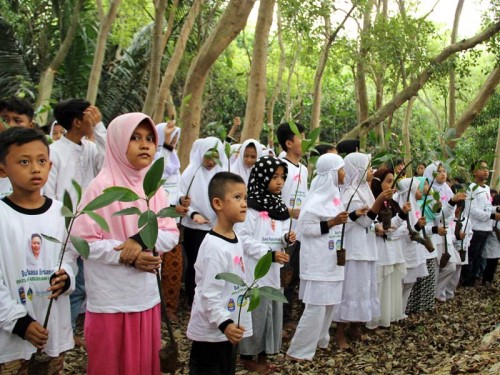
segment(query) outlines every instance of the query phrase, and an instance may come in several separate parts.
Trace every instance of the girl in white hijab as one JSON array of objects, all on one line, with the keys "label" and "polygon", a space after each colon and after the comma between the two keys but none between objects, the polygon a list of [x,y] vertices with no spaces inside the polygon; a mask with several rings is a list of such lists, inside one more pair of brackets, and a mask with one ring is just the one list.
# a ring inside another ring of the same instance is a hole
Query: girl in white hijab
[{"label": "girl in white hijab", "polygon": [[317,160],[317,173],[312,182],[309,193],[302,207],[297,226],[298,235],[301,242],[300,263],[300,285],[299,296],[305,304],[305,308],[290,346],[287,355],[298,360],[312,360],[315,354],[316,347],[327,348],[330,340],[329,330],[332,320],[335,306],[340,304],[342,297],[342,285],[344,277],[344,267],[337,266],[337,248],[340,244],[341,224],[347,222],[348,216],[340,197],[339,185],[343,182],[345,174],[343,158],[338,155],[332,154],[324,154]]},{"label": "girl in white hijab", "polygon": [[186,291],[188,299],[190,305],[194,299],[195,279],[194,264],[196,260],[199,247],[205,236],[212,228],[215,222],[216,215],[211,206],[208,196],[207,189],[210,181],[215,174],[222,171],[227,171],[228,167],[228,161],[224,149],[223,143],[218,139],[214,137],[209,137],[196,141],[193,145],[190,155],[190,163],[181,176],[181,189],[183,193],[190,198],[190,206],[187,215],[183,218],[182,225],[184,228],[184,247],[188,261],[186,273]]},{"label": "girl in white hijab", "polygon": [[248,139],[240,146],[238,155],[231,165],[230,171],[241,176],[247,185],[248,185],[249,176],[252,169],[255,164],[255,162],[263,156],[262,147],[258,141],[254,139]]},{"label": "girl in white hijab", "polygon": [[[334,320],[340,324],[352,323],[352,331],[357,338],[361,337],[360,322],[368,322],[380,315],[380,307],[377,289],[377,275],[376,270],[377,252],[375,234],[372,224],[384,202],[392,198],[393,190],[389,189],[383,192],[375,199],[370,189],[369,183],[372,179],[373,173],[371,166],[370,155],[354,152],[345,157],[345,187],[341,195],[342,202],[349,212],[350,221],[346,224],[344,246],[346,253],[345,276],[343,286],[342,301],[339,309],[334,310]],[[338,333],[337,340],[341,348],[348,348],[346,338]]]}]

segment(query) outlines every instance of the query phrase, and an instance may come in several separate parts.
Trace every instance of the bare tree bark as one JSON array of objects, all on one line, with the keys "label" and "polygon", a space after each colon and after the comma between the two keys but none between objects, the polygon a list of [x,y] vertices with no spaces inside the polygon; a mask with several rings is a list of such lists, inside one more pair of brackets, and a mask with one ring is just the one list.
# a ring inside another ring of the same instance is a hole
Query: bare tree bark
[{"label": "bare tree bark", "polygon": [[153,0],[155,11],[155,15],[152,36],[152,44],[150,66],[150,72],[146,97],[143,105],[142,112],[151,116],[154,109],[154,105],[159,83],[160,83],[161,63],[164,48],[162,44],[164,32],[165,17],[164,16],[168,4],[168,0]]},{"label": "bare tree bark", "polygon": [[[384,79],[386,67],[383,61],[379,61],[380,66],[374,69],[374,77],[376,92],[376,97],[375,110],[378,111],[382,107],[384,98]],[[384,129],[384,121],[375,126],[376,145],[382,150],[386,149]],[[377,9],[377,22],[381,19],[386,22],[388,15],[388,0],[382,0]],[[380,5],[382,5],[382,9],[380,10]]]},{"label": "bare tree bark", "polygon": [[202,103],[202,97],[208,73],[216,60],[246,25],[247,19],[256,0],[231,0],[228,4],[217,25],[210,35],[202,45],[198,54],[192,62],[188,72],[184,88],[180,117],[183,130],[181,134],[179,149],[179,157],[181,162],[182,168],[186,167],[189,160],[189,155],[192,143],[199,137]]},{"label": "bare tree bark", "polygon": [[325,26],[325,35],[326,39],[321,51],[320,57],[316,71],[314,81],[313,97],[311,119],[311,124],[310,126],[311,130],[320,126],[321,103],[322,95],[322,79],[326,66],[331,47],[339,32],[343,27],[345,23],[357,5],[353,5],[342,21],[332,34],[331,30],[330,19],[330,14],[324,16]]},{"label": "bare tree bark", "polygon": [[[192,5],[183,25],[178,38],[172,55],[163,76],[161,84],[159,88],[153,118],[154,122],[157,123],[162,122],[166,106],[172,108],[166,112],[170,112],[168,117],[172,119],[172,114],[176,112],[172,110],[173,103],[171,100],[171,93],[170,89],[182,59],[187,43],[190,34],[191,34],[195,21],[199,14],[204,0],[195,0]],[[170,103],[168,101],[170,97]]]},{"label": "bare tree bark", "polygon": [[268,141],[269,147],[274,147],[274,110],[275,104],[279,95],[281,91],[281,87],[284,69],[285,69],[286,55],[282,34],[282,19],[278,4],[277,19],[277,34],[278,42],[280,50],[280,55],[278,71],[277,77],[276,81],[275,86],[270,99],[268,103],[267,116],[267,121],[269,128]]},{"label": "bare tree bark", "polygon": [[[448,127],[451,128],[454,126],[456,119],[456,78],[455,69],[456,68],[452,67],[450,72],[449,89],[449,100]],[[451,39],[451,44],[455,43],[457,39],[458,29],[461,13],[463,8],[464,0],[458,0],[457,6],[456,8],[454,22],[452,30]]]},{"label": "bare tree bark", "polygon": [[[455,124],[456,134],[456,138],[461,137],[469,125],[474,119],[478,113],[482,110],[500,82],[500,66],[497,66],[489,75],[485,82],[476,96],[469,104],[465,111],[460,117]],[[449,141],[448,144],[453,149],[456,145],[456,141]]]},{"label": "bare tree bark", "polygon": [[[69,51],[76,36],[81,10],[83,6],[83,0],[76,0],[73,8],[69,26],[65,36],[57,52],[45,70],[41,74],[38,86],[38,93],[35,108],[46,107],[50,106],[50,100],[56,71],[60,68]],[[48,111],[42,111],[38,114],[36,122],[43,125],[47,122]]]},{"label": "bare tree bark", "polygon": [[[408,100],[404,121],[402,127],[402,132],[404,148],[404,158],[405,164],[410,162],[411,158],[411,154],[410,131],[410,123],[412,114],[413,106],[416,97],[413,97]],[[413,169],[409,168],[407,173],[409,178],[412,176],[412,170]]]},{"label": "bare tree bark", "polygon": [[248,85],[247,103],[246,108],[244,122],[240,139],[240,142],[250,138],[258,139],[262,130],[265,111],[266,94],[267,84],[267,66],[269,33],[273,19],[275,0],[260,0],[259,12],[256,27],[252,60]]},{"label": "bare tree bark", "polygon": [[284,121],[290,121],[291,117],[291,109],[292,105],[291,100],[291,82],[295,69],[295,65],[300,55],[301,50],[302,46],[302,41],[300,37],[296,40],[297,45],[293,59],[289,67],[288,71],[287,84],[286,99],[285,106]]},{"label": "bare tree bark", "polygon": [[446,47],[440,53],[430,60],[429,64],[406,88],[401,91],[389,102],[384,105],[381,109],[364,121],[360,123],[349,132],[344,135],[342,139],[352,139],[357,138],[360,134],[365,134],[377,124],[382,121],[390,115],[408,100],[417,94],[420,89],[425,85],[439,65],[457,52],[470,49],[483,42],[489,39],[500,31],[500,22],[496,22],[486,29],[472,38],[466,39]]},{"label": "bare tree bark", "polygon": [[95,50],[94,57],[89,80],[86,97],[89,102],[95,104],[97,96],[105,53],[107,39],[112,25],[115,19],[121,0],[111,0],[108,12],[101,20]]}]

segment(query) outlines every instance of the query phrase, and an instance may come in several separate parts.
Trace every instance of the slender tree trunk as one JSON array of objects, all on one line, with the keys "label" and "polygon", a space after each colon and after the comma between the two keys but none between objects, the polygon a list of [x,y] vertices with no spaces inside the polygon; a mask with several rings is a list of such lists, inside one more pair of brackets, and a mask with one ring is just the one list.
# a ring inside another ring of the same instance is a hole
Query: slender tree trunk
[{"label": "slender tree trunk", "polygon": [[[410,124],[412,113],[413,105],[416,98],[417,97],[413,97],[409,99],[405,113],[405,116],[402,128],[403,141],[404,147],[404,159],[406,165],[411,159],[411,153],[410,130]],[[412,175],[412,170],[410,167],[407,171],[408,176],[411,177]]]},{"label": "slender tree trunk", "polygon": [[500,119],[499,117],[498,122],[497,140],[496,144],[495,155],[493,165],[493,172],[491,180],[490,186],[496,190],[500,190]]},{"label": "slender tree trunk", "polygon": [[[476,96],[469,104],[464,112],[455,124],[456,134],[456,138],[461,137],[469,125],[481,110],[482,110],[500,82],[500,66],[497,66],[490,74]],[[456,147],[456,141],[451,141],[447,143],[452,148]]]},{"label": "slender tree trunk", "polygon": [[[456,80],[455,69],[456,68],[452,67],[450,73],[449,90],[448,127],[451,128],[454,126],[456,119]],[[461,14],[463,8],[464,0],[458,0],[451,37],[451,44],[456,43],[458,31],[459,22]]]},{"label": "slender tree trunk", "polygon": [[243,127],[241,135],[240,142],[250,138],[259,139],[262,129],[265,111],[265,107],[267,83],[267,66],[269,33],[273,19],[275,0],[260,0],[259,12],[256,27],[253,52],[248,87],[247,102]]},{"label": "slender tree trunk", "polygon": [[202,97],[208,73],[217,59],[227,47],[236,37],[245,26],[249,15],[256,0],[231,0],[228,4],[217,25],[200,49],[199,53],[192,62],[188,72],[184,88],[180,117],[183,130],[181,134],[179,149],[179,157],[181,162],[182,168],[186,167],[189,160],[189,155],[192,143],[199,137],[202,104]]},{"label": "slender tree trunk", "polygon": [[171,94],[170,89],[182,59],[187,43],[189,36],[191,33],[195,22],[200,12],[204,0],[195,0],[192,5],[183,25],[178,38],[172,55],[163,76],[161,84],[159,89],[153,119],[157,123],[162,122],[166,105],[169,116],[171,119],[172,109],[168,110],[168,106],[173,107],[173,101],[168,102],[169,98],[171,99]]},{"label": "slender tree trunk", "polygon": [[121,0],[112,0],[110,4],[108,12],[101,21],[95,50],[94,57],[88,84],[87,94],[86,99],[93,104],[95,104],[97,96],[104,58],[105,56],[106,44],[110,29],[115,19]]},{"label": "slender tree trunk", "polygon": [[297,44],[294,56],[288,71],[287,86],[286,99],[285,108],[284,121],[288,121],[292,118],[291,113],[291,109],[292,105],[291,100],[291,83],[295,68],[295,65],[300,55],[302,45],[302,41],[299,37],[296,42]]},{"label": "slender tree trunk", "polygon": [[322,78],[325,70],[332,44],[335,40],[339,32],[343,27],[345,23],[357,5],[353,5],[340,24],[334,32],[331,32],[330,15],[324,16],[326,39],[322,48],[318,65],[315,75],[314,82],[313,97],[311,119],[311,124],[310,126],[311,130],[320,126],[321,103],[322,95]]},{"label": "slender tree trunk", "polygon": [[160,83],[161,64],[162,56],[164,51],[163,42],[164,28],[165,20],[164,16],[168,4],[168,0],[154,0],[155,14],[152,39],[150,70],[147,93],[145,101],[143,105],[142,112],[151,116],[153,113],[155,101],[159,83]]},{"label": "slender tree trunk", "polygon": [[[57,52],[46,69],[41,74],[38,86],[38,94],[35,106],[38,110],[41,107],[49,108],[55,74],[62,64],[67,55],[76,36],[80,15],[83,5],[84,0],[76,0],[73,8],[69,27],[63,40]],[[43,110],[37,115],[36,122],[42,125],[46,123],[49,111]]]},{"label": "slender tree trunk", "polygon": [[489,39],[500,31],[500,22],[496,22],[486,29],[472,38],[466,39],[448,46],[437,55],[431,59],[429,64],[406,88],[401,91],[389,102],[384,105],[381,109],[364,121],[359,124],[349,132],[344,135],[343,139],[353,139],[361,134],[365,134],[377,124],[382,121],[397,110],[402,105],[412,97],[416,95],[419,91],[431,77],[438,66],[452,56],[457,52],[470,49],[483,42]]},{"label": "slender tree trunk", "polygon": [[277,19],[277,34],[278,42],[280,50],[280,55],[278,71],[277,77],[274,89],[271,97],[268,104],[267,117],[267,122],[269,126],[268,143],[269,147],[274,147],[274,110],[275,104],[279,95],[281,91],[281,87],[284,69],[285,69],[286,53],[282,36],[282,22],[281,13],[278,4]]}]

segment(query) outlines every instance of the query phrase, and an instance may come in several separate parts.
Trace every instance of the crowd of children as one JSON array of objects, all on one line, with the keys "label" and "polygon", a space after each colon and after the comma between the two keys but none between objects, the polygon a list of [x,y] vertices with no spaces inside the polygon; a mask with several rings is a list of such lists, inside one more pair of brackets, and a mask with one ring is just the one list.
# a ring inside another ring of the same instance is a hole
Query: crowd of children
[{"label": "crowd of children", "polygon": [[[317,347],[326,348],[330,345],[330,325],[336,323],[336,345],[341,349],[350,347],[344,330],[349,325],[353,338],[361,338],[363,324],[368,330],[383,327],[452,298],[460,280],[463,286],[491,285],[500,255],[499,235],[500,197],[486,185],[489,175],[487,162],[476,162],[470,169],[475,181],[469,186],[448,186],[446,165],[439,161],[418,165],[415,178],[405,178],[404,162],[372,168],[370,155],[359,152],[353,142],[323,149],[314,166],[303,165],[302,142],[305,128],[300,125],[280,124],[276,135],[284,153],[278,158],[255,139],[246,140],[226,156],[226,144],[213,136],[197,140],[192,146],[189,164],[183,173],[175,149],[181,133],[173,121],[157,125],[144,113],[129,113],[117,117],[105,128],[98,108],[81,99],[66,100],[56,105],[50,134],[60,138],[49,145],[47,137],[34,128],[32,108],[19,98],[0,101],[0,301],[0,373],[27,374],[37,348],[50,358],[49,374],[63,373],[65,353],[76,344],[86,346],[88,374],[159,374],[161,341],[160,302],[156,274],[161,271],[170,318],[175,320],[183,274],[191,313],[186,336],[192,340],[189,368],[191,374],[232,374],[237,343],[243,367],[263,374],[275,370],[267,357],[282,351],[283,326],[292,322],[290,306],[264,297],[250,314],[244,287],[215,277],[220,273],[232,273],[251,283],[258,260],[270,252],[273,262],[267,274],[259,280],[259,286],[280,289],[291,302],[298,288],[298,297],[305,305],[286,356],[293,361],[313,360]],[[164,185],[148,202],[154,212],[171,205],[182,218],[158,218],[158,236],[154,253],[142,242],[136,215],[115,216],[115,212],[132,207],[147,210],[145,201],[111,203],[94,211],[107,222],[110,231],[104,231],[91,216],[78,216],[71,232],[89,242],[89,258],[83,260],[72,247],[65,255],[59,270],[60,246],[52,240],[64,241],[67,235],[61,210],[66,190],[75,207],[79,195],[73,186],[73,179],[83,188],[82,208],[109,187],[123,186],[144,197],[142,181],[151,163],[160,156],[165,158]],[[72,335],[83,303],[85,307],[84,339]],[[47,326],[42,326],[50,299],[54,306]],[[287,271],[291,276],[287,283],[282,280]],[[345,248],[345,266],[340,255]],[[314,174],[308,187],[308,173]],[[343,157],[336,153],[348,149]]]}]

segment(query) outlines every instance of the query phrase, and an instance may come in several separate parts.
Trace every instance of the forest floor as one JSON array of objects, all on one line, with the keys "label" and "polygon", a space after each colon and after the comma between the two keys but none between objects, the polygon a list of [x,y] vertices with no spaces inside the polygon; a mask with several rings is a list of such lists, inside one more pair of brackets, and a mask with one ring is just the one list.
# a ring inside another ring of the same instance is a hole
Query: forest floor
[{"label": "forest floor", "polygon": [[[269,357],[270,362],[276,364],[275,373],[285,374],[449,374],[479,373],[484,374],[500,374],[500,272],[497,273],[493,289],[483,287],[467,288],[459,288],[454,299],[442,304],[437,304],[434,311],[411,316],[387,329],[379,329],[372,332],[364,330],[363,341],[352,344],[350,350],[339,350],[334,342],[335,332],[334,323],[331,328],[331,343],[329,349],[318,349],[314,360],[300,363],[291,362],[284,357],[289,345],[289,340],[284,340],[281,354]],[[181,309],[178,322],[174,323],[175,335],[179,344],[179,369],[177,374],[188,374],[190,343],[185,334],[189,316],[187,309]],[[75,348],[66,354],[66,374],[85,374],[86,362],[86,354],[84,348]],[[237,374],[251,374],[238,364]],[[297,317],[300,313],[300,304],[294,304],[294,313]],[[287,330],[287,334],[292,338],[294,330]],[[162,337],[168,338],[166,329]],[[77,330],[81,333],[81,322]]]}]

